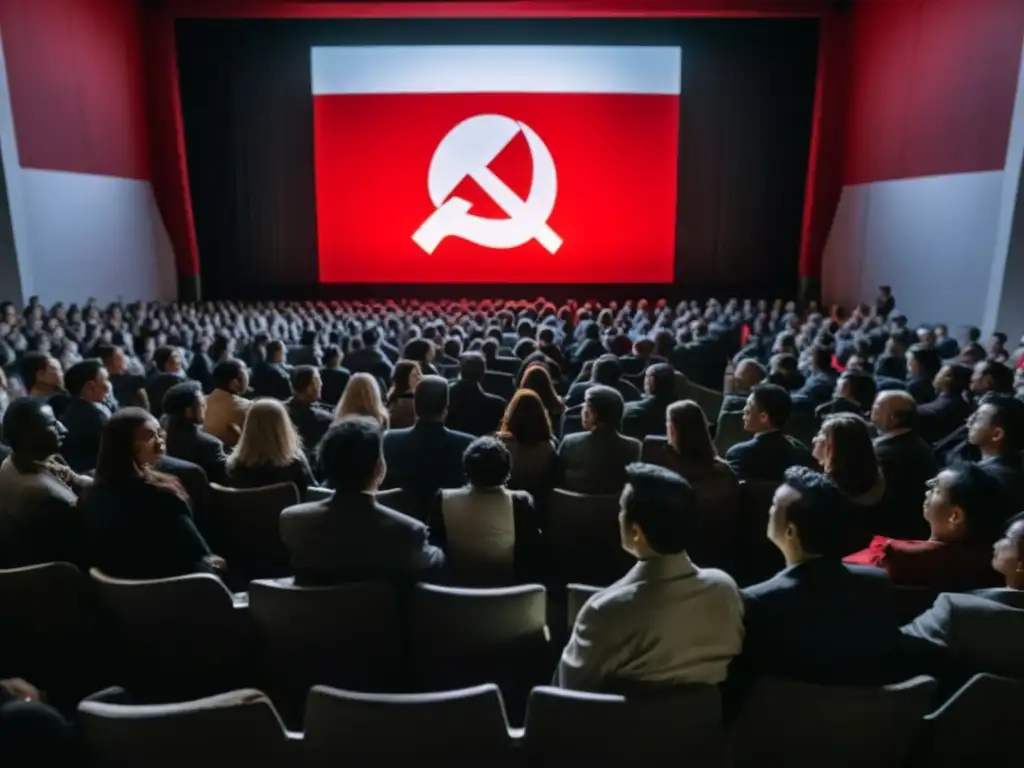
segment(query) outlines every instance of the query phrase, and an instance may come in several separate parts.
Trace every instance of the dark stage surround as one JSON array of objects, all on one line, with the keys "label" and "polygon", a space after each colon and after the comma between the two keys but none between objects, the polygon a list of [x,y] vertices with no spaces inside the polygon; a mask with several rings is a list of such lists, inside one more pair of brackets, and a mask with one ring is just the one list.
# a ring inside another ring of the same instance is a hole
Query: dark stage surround
[{"label": "dark stage surround", "polygon": [[[797,268],[816,75],[818,21],[810,19],[527,19],[359,19],[351,20],[180,20],[176,29],[189,178],[199,248],[204,299],[286,299],[508,297],[586,298],[739,296],[748,297],[794,296],[797,291]],[[530,285],[319,284],[310,57],[314,45],[674,45],[682,50],[675,276],[673,285],[545,285],[542,273]]]}]

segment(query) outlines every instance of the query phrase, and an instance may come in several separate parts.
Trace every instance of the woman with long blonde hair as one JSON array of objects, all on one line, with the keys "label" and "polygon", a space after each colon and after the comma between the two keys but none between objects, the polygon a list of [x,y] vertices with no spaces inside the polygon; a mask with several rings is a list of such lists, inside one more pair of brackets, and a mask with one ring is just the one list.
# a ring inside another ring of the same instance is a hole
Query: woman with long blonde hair
[{"label": "woman with long blonde hair", "polygon": [[389,425],[388,413],[383,403],[379,384],[373,376],[364,372],[360,372],[353,375],[349,381],[336,408],[334,416],[336,421],[348,416],[361,416],[370,418],[376,421],[382,429],[387,429]]},{"label": "woman with long blonde hair", "polygon": [[250,488],[289,482],[295,484],[303,497],[309,486],[316,484],[308,461],[304,453],[301,440],[282,403],[272,398],[255,400],[248,411],[239,441],[227,464],[228,481],[233,487]]}]

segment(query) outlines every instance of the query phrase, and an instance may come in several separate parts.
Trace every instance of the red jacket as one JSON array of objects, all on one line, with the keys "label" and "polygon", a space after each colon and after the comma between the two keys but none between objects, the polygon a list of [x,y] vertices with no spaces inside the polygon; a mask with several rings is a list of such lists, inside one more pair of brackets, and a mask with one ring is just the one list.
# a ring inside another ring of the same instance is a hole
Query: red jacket
[{"label": "red jacket", "polygon": [[867,548],[843,558],[846,563],[880,567],[888,573],[893,584],[902,587],[930,588],[940,591],[963,591],[1001,585],[1002,581],[991,565],[992,547],[964,542],[952,542],[902,540],[876,536]]}]

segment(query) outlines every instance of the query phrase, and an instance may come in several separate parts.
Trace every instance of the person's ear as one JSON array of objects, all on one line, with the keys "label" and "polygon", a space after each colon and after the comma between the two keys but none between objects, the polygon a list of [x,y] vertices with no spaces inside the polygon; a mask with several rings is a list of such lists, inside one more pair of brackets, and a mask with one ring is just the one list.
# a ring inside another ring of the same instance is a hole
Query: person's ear
[{"label": "person's ear", "polygon": [[958,506],[952,506],[949,512],[948,523],[954,527],[959,527],[965,523],[965,516],[962,508]]},{"label": "person's ear", "polygon": [[991,436],[991,440],[994,442],[1000,442],[1004,439],[1005,435],[1005,431],[1003,427],[997,427],[992,430]]}]

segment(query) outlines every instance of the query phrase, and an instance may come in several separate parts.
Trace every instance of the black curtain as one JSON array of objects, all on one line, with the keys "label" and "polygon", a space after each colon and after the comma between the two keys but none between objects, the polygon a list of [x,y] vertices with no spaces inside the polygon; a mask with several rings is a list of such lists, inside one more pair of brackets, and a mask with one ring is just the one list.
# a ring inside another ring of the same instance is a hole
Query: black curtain
[{"label": "black curtain", "polygon": [[[312,46],[361,44],[593,44],[679,45],[683,49],[675,286],[634,286],[629,293],[672,296],[736,295],[754,297],[795,296],[797,269],[817,58],[818,22],[810,19],[552,20],[181,20],[176,29],[188,164],[204,291],[208,298],[311,298],[452,295],[448,286],[318,285],[310,56]],[[622,291],[622,286],[531,286],[475,287],[459,285],[458,295],[610,296]]]}]

